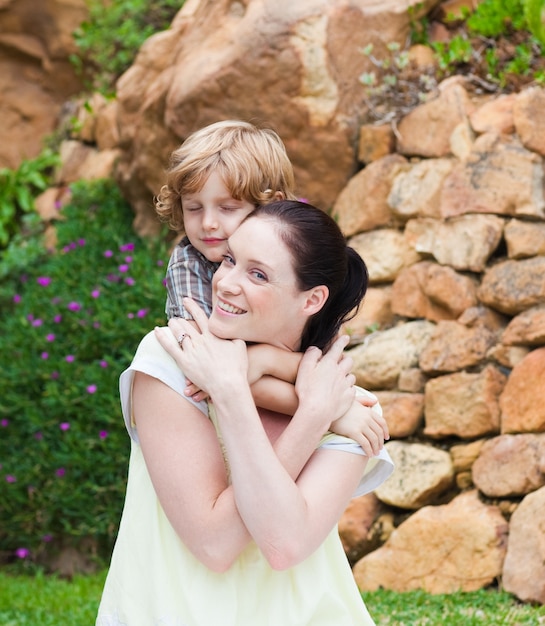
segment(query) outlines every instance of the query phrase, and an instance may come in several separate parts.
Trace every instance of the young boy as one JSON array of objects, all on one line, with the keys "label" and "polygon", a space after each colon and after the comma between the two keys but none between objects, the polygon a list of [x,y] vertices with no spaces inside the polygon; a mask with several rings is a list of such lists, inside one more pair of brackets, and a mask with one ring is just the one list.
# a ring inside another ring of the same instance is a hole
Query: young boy
[{"label": "young boy", "polygon": [[[169,261],[166,277],[167,294],[166,313],[168,318],[177,317],[192,319],[183,302],[184,297],[193,298],[209,317],[211,312],[212,292],[212,277],[227,250],[227,241],[245,217],[259,205],[280,199],[295,199],[293,169],[282,141],[273,130],[258,128],[246,122],[229,120],[212,124],[192,134],[172,155],[166,183],[161,189],[156,200],[156,209],[160,218],[176,231],[185,230],[185,236],[175,248]],[[297,400],[292,384],[295,380],[301,355],[287,353],[265,345],[248,346],[249,376],[257,405],[288,414],[294,414]],[[378,453],[388,435],[387,424],[377,411],[364,410],[356,402],[354,409],[331,425],[331,430],[356,440],[369,456]],[[204,399],[205,395],[191,384],[185,391],[196,400]],[[377,400],[370,394],[370,398],[359,398],[360,404],[372,406]]]}]

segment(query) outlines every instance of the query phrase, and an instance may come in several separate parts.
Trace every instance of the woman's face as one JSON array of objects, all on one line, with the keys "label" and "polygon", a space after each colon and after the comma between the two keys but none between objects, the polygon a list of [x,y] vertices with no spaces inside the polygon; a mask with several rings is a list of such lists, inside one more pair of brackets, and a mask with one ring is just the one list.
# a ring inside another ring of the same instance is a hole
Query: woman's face
[{"label": "woman's face", "polygon": [[310,313],[314,312],[308,305],[309,295],[312,290],[302,291],[298,290],[291,253],[279,236],[274,220],[264,217],[251,217],[242,224],[229,239],[227,252],[213,279],[213,310],[210,320],[210,330],[218,336],[227,339],[239,338],[251,342],[271,344],[293,350],[298,349],[303,330]]}]

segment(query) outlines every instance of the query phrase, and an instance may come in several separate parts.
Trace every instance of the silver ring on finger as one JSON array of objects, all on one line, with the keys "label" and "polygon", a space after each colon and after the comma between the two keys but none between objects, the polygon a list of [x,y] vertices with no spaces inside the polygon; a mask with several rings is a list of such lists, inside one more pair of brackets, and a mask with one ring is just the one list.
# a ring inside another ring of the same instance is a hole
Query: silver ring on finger
[{"label": "silver ring on finger", "polygon": [[179,347],[183,349],[183,343],[184,339],[188,336],[185,332],[177,337],[177,342],[179,346]]}]

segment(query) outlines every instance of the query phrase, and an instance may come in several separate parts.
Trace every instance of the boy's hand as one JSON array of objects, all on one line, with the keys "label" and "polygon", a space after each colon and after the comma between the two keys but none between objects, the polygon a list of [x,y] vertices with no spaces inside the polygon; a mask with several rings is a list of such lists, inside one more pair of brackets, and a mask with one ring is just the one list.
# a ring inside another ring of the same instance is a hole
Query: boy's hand
[{"label": "boy's hand", "polygon": [[192,398],[195,402],[199,402],[208,399],[208,394],[204,391],[200,389],[197,385],[193,384],[190,380],[186,378],[187,385],[184,390],[185,395]]},{"label": "boy's hand", "polygon": [[376,402],[376,398],[367,396],[363,396],[357,398],[346,413],[338,419],[331,423],[330,430],[337,434],[348,437],[359,443],[366,454],[370,457],[377,456],[384,445],[384,441],[389,439],[389,432],[387,424],[384,418],[376,411],[371,408]]}]

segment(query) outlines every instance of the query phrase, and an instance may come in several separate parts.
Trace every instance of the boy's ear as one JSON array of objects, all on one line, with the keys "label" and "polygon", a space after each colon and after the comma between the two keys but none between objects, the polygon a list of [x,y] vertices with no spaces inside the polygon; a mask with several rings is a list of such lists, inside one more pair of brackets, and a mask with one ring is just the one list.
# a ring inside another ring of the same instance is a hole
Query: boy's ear
[{"label": "boy's ear", "polygon": [[329,289],[324,285],[319,285],[307,291],[304,308],[304,312],[310,316],[314,315],[322,309],[329,296]]}]

